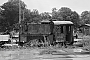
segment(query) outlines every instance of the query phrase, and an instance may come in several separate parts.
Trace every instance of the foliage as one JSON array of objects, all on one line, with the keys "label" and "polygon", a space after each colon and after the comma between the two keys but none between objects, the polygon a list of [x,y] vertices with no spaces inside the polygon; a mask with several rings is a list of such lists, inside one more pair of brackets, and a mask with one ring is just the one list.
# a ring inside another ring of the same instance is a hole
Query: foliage
[{"label": "foliage", "polygon": [[52,8],[52,19],[57,19],[58,17],[58,13],[56,8]]},{"label": "foliage", "polygon": [[40,14],[42,20],[47,20],[51,19],[50,13],[49,12],[45,12]]},{"label": "foliage", "polygon": [[81,14],[81,18],[80,22],[83,24],[90,24],[90,12],[88,11],[83,11]]},{"label": "foliage", "polygon": [[29,10],[30,9],[25,9],[24,12],[24,22],[28,22],[31,23],[32,22],[37,23],[41,21],[41,17],[37,9],[33,9],[33,11]]},{"label": "foliage", "polygon": [[[3,4],[0,9],[0,28],[1,26],[3,31],[7,29],[11,29],[16,25],[18,24],[19,20],[19,6],[21,9],[21,15],[20,13],[21,17],[21,21],[24,22],[31,22],[29,23],[33,22],[37,23],[41,21],[42,20],[48,20],[53,19],[51,20],[55,19],[61,21],[61,20],[64,21],[72,21],[74,23],[75,27],[77,27],[82,24],[90,23],[90,12],[88,11],[83,11],[80,17],[79,15],[76,11],[72,11],[70,8],[66,7],[61,7],[60,9],[54,8],[52,8],[52,13],[47,12],[39,13],[40,12],[36,9],[32,9],[34,10],[32,12],[31,10],[26,8],[26,5],[23,1],[19,0],[9,0],[9,1]],[[20,6],[19,4],[20,1]]]},{"label": "foliage", "polygon": [[62,21],[60,20],[65,21],[72,21],[76,27],[77,27],[79,20],[79,16],[77,12],[73,11],[69,8],[65,7],[62,7],[58,10],[55,8],[52,9],[52,19],[56,19]]},{"label": "foliage", "polygon": [[24,18],[23,16],[24,20],[24,21],[29,22],[31,18],[31,10],[25,9],[24,10]]},{"label": "foliage", "polygon": [[0,31],[3,31],[4,29],[3,30],[4,26],[3,28],[4,25],[2,24],[6,24],[4,22],[5,17],[2,16],[2,9],[0,7]]},{"label": "foliage", "polygon": [[[19,0],[11,0],[7,2],[2,5],[1,7],[3,10],[2,9],[2,14],[1,15],[6,18],[3,20],[2,19],[3,25],[4,28],[5,26],[5,29],[10,29],[11,27],[14,28],[12,26],[17,23],[18,23],[19,19]],[[26,5],[24,4],[25,3],[20,0],[21,7],[21,11],[23,8],[24,10]]]},{"label": "foliage", "polygon": [[70,20],[72,12],[71,9],[70,9],[66,7],[62,7],[62,8],[58,10],[58,18],[63,17],[60,19],[65,21]]},{"label": "foliage", "polygon": [[41,21],[41,18],[39,13],[37,9],[33,9],[32,13],[31,11],[31,16],[32,22],[33,22],[37,23]]}]

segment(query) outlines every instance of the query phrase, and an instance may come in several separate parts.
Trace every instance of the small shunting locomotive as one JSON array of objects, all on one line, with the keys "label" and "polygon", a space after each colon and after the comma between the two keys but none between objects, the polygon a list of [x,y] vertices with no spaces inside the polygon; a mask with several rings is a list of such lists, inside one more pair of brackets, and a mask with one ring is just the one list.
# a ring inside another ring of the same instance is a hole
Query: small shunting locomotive
[{"label": "small shunting locomotive", "polygon": [[19,42],[22,43],[28,43],[28,42],[33,40],[36,39],[41,42],[50,44],[54,45],[52,44],[60,44],[64,45],[69,44],[73,44],[74,41],[73,36],[73,23],[70,21],[54,21],[44,20],[39,23],[27,23],[22,25],[21,27],[20,36],[19,34],[20,37]]}]

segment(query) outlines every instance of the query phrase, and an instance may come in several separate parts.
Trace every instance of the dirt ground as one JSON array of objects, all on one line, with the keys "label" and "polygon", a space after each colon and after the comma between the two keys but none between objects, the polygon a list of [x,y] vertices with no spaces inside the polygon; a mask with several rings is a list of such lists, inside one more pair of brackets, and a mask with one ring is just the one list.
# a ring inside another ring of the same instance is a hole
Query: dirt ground
[{"label": "dirt ground", "polygon": [[1,51],[0,52],[0,60],[74,60],[75,58],[75,60],[79,59],[79,60],[83,58],[84,60],[87,59],[85,60],[90,59],[90,55],[88,54],[82,54],[84,55],[80,54],[74,54],[72,50],[70,49],[65,48],[67,49],[55,48],[49,47],[51,48],[31,48],[25,49],[27,48],[18,49],[20,48],[15,49],[7,50],[9,49]]}]

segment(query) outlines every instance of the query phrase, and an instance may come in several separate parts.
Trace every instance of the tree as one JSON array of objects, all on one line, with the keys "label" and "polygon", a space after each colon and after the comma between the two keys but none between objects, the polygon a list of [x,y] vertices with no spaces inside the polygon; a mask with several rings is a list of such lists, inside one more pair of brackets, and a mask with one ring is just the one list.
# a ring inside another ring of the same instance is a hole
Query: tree
[{"label": "tree", "polygon": [[41,21],[41,17],[37,9],[33,9],[33,11],[29,10],[30,9],[25,9],[24,12],[24,22],[28,22],[31,23],[32,22],[37,23]]},{"label": "tree", "polygon": [[72,12],[70,8],[64,7],[60,7],[62,8],[58,10],[58,18],[63,18],[61,20],[67,21],[68,19],[70,22],[70,19]]},{"label": "tree", "polygon": [[2,12],[2,9],[0,7],[0,22],[3,18],[2,14],[1,16]]},{"label": "tree", "polygon": [[88,11],[83,11],[81,14],[81,21],[80,19],[81,24],[90,24],[90,12]]},{"label": "tree", "polygon": [[31,17],[32,19],[31,14],[32,13],[31,10],[27,9],[25,9],[24,12],[24,17],[23,17],[25,22],[32,22],[32,21]]},{"label": "tree", "polygon": [[35,23],[39,23],[41,20],[40,14],[39,13],[37,9],[33,9],[33,11],[31,13],[31,20],[29,20]]},{"label": "tree", "polygon": [[48,12],[43,12],[45,13],[41,13],[40,15],[42,19],[43,20],[47,20],[51,19],[50,13]]},{"label": "tree", "polygon": [[53,8],[52,13],[52,18],[56,19],[60,21],[62,20],[63,21],[72,21],[73,22],[75,26],[77,26],[79,21],[79,16],[77,12],[71,10],[70,8],[66,7],[62,7],[58,10],[55,8]]},{"label": "tree", "polygon": [[57,19],[58,17],[58,13],[56,8],[52,8],[52,19]]},{"label": "tree", "polygon": [[[19,0],[9,0],[8,2],[4,3],[1,7],[3,10],[1,15],[6,18],[2,21],[4,22],[3,26],[5,26],[5,28],[9,29],[15,24],[19,22]],[[26,6],[25,3],[20,0],[21,10],[22,13],[23,9],[25,9]]]}]

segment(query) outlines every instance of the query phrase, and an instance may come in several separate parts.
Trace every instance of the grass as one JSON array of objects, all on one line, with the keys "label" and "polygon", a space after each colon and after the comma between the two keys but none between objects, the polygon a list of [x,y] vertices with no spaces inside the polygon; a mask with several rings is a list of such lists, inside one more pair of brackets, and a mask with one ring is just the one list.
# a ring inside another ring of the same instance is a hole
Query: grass
[{"label": "grass", "polygon": [[79,34],[79,36],[82,40],[81,43],[83,43],[83,47],[79,47],[79,48],[86,49],[90,51],[90,35],[87,35]]}]

